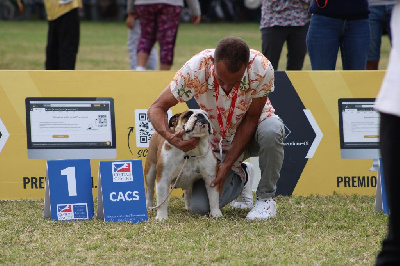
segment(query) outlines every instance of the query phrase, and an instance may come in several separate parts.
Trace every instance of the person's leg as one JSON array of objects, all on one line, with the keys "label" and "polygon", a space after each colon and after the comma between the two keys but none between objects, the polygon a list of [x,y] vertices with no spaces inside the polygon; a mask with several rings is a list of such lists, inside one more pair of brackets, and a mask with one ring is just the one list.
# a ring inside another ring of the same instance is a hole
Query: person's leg
[{"label": "person's leg", "polygon": [[[140,27],[140,23],[138,19],[137,18],[134,22],[134,26],[133,28],[128,30],[128,43],[127,45],[130,57],[130,70],[136,70],[137,64],[137,47],[140,37],[141,32]],[[154,45],[150,53],[147,64],[146,69],[149,70],[157,70],[158,58],[157,51]]]},{"label": "person's leg", "polygon": [[247,215],[245,219],[267,219],[276,216],[276,204],[274,198],[276,190],[276,185],[280,175],[280,171],[283,163],[284,155],[284,143],[285,131],[283,122],[277,117],[271,117],[262,121],[258,127],[255,136],[246,150],[244,154],[244,158],[259,156],[259,164],[261,172],[261,178],[257,188],[257,198],[253,208]]},{"label": "person's leg", "polygon": [[367,70],[378,70],[379,62],[380,58],[381,40],[383,32],[383,27],[385,23],[385,6],[370,6],[370,12],[368,22],[369,20],[370,32],[370,44],[368,53],[368,57],[366,67]]},{"label": "person's leg", "polygon": [[[243,178],[237,173],[230,171],[227,176],[224,183],[223,187],[222,192],[219,199],[219,204],[220,208],[222,208],[232,201],[238,197],[241,192],[243,188],[244,184]],[[204,180],[199,180],[193,184],[191,199],[190,200],[191,212],[202,215],[207,215],[210,211],[208,196],[205,186]]]},{"label": "person's leg", "polygon": [[275,196],[276,188],[276,184],[280,176],[280,171],[283,163],[284,153],[284,144],[283,144],[285,133],[284,125],[280,118],[276,117],[269,117],[261,122],[258,126],[255,136],[246,150],[245,149],[244,158],[246,158],[259,156],[259,164],[261,172],[261,178],[257,190],[257,197],[260,199],[266,199]]},{"label": "person's leg", "polygon": [[343,38],[340,45],[342,61],[343,70],[365,70],[368,54],[370,43],[370,31],[368,19],[363,19],[361,20],[349,20],[345,22],[344,33]]},{"label": "person's leg", "polygon": [[141,31],[139,42],[137,46],[137,62],[138,68],[145,69],[148,61],[151,50],[153,48],[156,41],[157,31],[157,17],[156,10],[158,5],[136,5],[135,7],[139,18]]},{"label": "person's leg", "polygon": [[158,68],[158,53],[155,45],[153,45],[153,46],[150,53],[147,63],[146,69],[149,70],[157,70]]},{"label": "person's leg", "polygon": [[175,43],[181,15],[182,7],[178,6],[164,5],[159,5],[162,6],[158,12],[157,25],[158,32],[157,37],[160,47],[160,70],[170,70],[173,62],[174,54]]},{"label": "person's leg", "polygon": [[135,70],[137,66],[137,54],[136,49],[138,41],[138,39],[135,39],[135,30],[137,26],[136,21],[134,24],[134,28],[132,29],[128,29],[128,35],[127,48],[129,55],[130,70]]},{"label": "person's leg", "polygon": [[130,70],[136,70],[137,64],[137,46],[139,41],[140,35],[140,23],[138,19],[135,19],[134,22],[133,27],[132,29],[128,29],[128,38],[127,47],[129,54]]},{"label": "person's leg", "polygon": [[278,70],[279,61],[283,46],[288,34],[287,33],[287,27],[275,26],[276,27],[261,28],[262,48],[262,52],[265,57],[270,61],[274,69],[274,70]]},{"label": "person's leg", "polygon": [[390,26],[391,16],[393,8],[394,5],[385,5],[385,19],[384,26],[385,30],[387,33],[389,37],[390,42],[391,40],[391,30]]},{"label": "person's leg", "polygon": [[307,51],[306,41],[305,41],[309,26],[308,22],[305,26],[299,26],[287,27],[291,29],[287,40],[287,63],[286,70],[302,70],[304,61]]},{"label": "person's leg", "polygon": [[311,18],[310,24],[306,39],[307,50],[311,61],[312,70],[335,70],[336,64],[339,48],[339,38],[344,22],[340,19],[336,19],[324,16],[313,14]]},{"label": "person's leg", "polygon": [[247,162],[243,162],[241,166],[242,166],[242,168],[245,172],[247,181],[246,182],[240,195],[234,200],[230,203],[231,207],[235,208],[244,209],[248,209],[252,208],[254,204],[253,189],[254,171],[254,167],[251,163]]},{"label": "person's leg", "polygon": [[45,69],[48,70],[57,70],[59,66],[58,55],[58,39],[57,35],[58,31],[57,28],[58,24],[58,20],[56,18],[56,20],[48,22],[48,32],[46,50]]},{"label": "person's leg", "polygon": [[80,23],[78,7],[66,13],[60,17],[60,22],[61,22],[59,30],[60,30],[59,41],[59,69],[68,70],[74,70],[79,46],[80,32]]},{"label": "person's leg", "polygon": [[399,194],[400,186],[400,169],[398,166],[400,159],[400,140],[399,136],[400,128],[400,117],[381,113],[380,122],[380,144],[383,168],[383,176],[385,181],[385,185],[390,214],[389,213],[388,228],[388,234],[382,244],[382,249],[377,257],[376,265],[400,265],[400,198]]}]

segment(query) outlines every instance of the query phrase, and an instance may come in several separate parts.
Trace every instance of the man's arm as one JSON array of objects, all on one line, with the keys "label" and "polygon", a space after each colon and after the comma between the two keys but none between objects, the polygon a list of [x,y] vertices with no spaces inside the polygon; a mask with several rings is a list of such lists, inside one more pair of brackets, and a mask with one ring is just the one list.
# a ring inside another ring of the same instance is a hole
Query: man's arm
[{"label": "man's arm", "polygon": [[264,106],[266,103],[268,96],[258,98],[254,98],[245,116],[242,121],[238,127],[232,143],[232,145],[223,162],[220,162],[216,178],[214,180],[211,184],[212,188],[218,184],[220,184],[220,191],[224,181],[227,174],[237,159],[243,152],[251,140],[254,135],[257,128],[259,119]]},{"label": "man's arm", "polygon": [[189,140],[183,140],[181,136],[185,133],[183,129],[181,132],[173,132],[168,128],[167,112],[171,107],[177,105],[178,101],[173,95],[170,88],[169,84],[152,104],[148,110],[148,116],[155,130],[171,144],[185,152],[193,149],[197,146],[199,142],[199,138],[193,138]]}]

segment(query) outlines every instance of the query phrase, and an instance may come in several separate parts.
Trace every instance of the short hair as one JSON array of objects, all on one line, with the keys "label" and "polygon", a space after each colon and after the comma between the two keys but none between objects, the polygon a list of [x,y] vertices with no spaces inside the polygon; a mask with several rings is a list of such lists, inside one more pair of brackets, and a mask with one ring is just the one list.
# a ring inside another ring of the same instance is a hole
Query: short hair
[{"label": "short hair", "polygon": [[234,73],[240,70],[244,64],[246,67],[249,61],[250,54],[250,50],[247,44],[243,39],[236,37],[232,37],[227,37],[222,39],[217,45],[215,50],[214,57],[215,64],[219,62],[224,62],[229,72]]}]

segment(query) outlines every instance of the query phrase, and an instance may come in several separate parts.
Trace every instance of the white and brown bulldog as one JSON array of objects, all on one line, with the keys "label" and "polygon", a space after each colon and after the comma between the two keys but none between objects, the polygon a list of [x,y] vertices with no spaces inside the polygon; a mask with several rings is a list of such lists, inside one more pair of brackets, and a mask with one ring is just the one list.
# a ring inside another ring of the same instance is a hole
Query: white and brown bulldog
[{"label": "white and brown bulldog", "polygon": [[193,183],[199,179],[203,179],[205,183],[210,205],[210,216],[215,217],[222,216],[219,206],[219,195],[218,186],[214,187],[210,186],[211,182],[215,179],[217,170],[217,160],[212,151],[209,141],[209,137],[212,133],[212,129],[206,112],[198,109],[191,109],[182,113],[174,115],[169,121],[169,126],[174,132],[178,132],[184,129],[185,133],[182,139],[187,140],[194,137],[200,137],[200,142],[196,148],[186,153],[168,143],[163,137],[156,132],[152,137],[149,144],[149,150],[144,171],[147,188],[146,195],[146,204],[148,209],[154,207],[154,185],[156,180],[157,206],[157,214],[156,218],[160,220],[168,218],[168,201],[170,185],[176,183],[175,187],[184,189],[185,205],[186,209],[190,210],[190,200]]}]

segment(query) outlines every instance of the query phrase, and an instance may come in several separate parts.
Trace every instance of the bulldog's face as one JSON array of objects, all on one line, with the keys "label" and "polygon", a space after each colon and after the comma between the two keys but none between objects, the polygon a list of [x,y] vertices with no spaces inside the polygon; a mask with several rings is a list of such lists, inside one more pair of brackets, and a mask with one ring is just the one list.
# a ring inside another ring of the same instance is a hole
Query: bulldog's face
[{"label": "bulldog's face", "polygon": [[205,111],[198,109],[190,109],[182,113],[172,116],[169,122],[169,127],[174,129],[175,132],[182,131],[180,130],[184,129],[187,136],[192,137],[201,137],[210,135],[213,132],[211,127],[207,113]]}]

